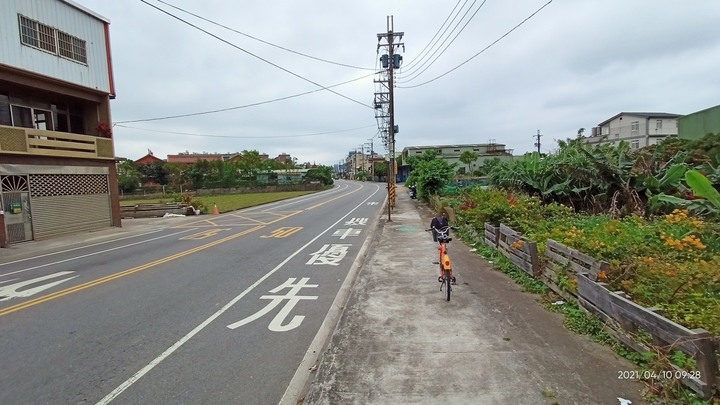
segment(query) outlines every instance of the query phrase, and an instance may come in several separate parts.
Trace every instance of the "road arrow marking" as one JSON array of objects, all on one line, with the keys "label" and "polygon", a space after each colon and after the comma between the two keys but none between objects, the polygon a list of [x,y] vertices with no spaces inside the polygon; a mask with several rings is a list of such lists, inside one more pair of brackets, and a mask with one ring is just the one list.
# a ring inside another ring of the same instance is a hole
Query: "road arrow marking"
[{"label": "road arrow marking", "polygon": [[[5,301],[13,298],[28,297],[53,287],[77,277],[77,276],[70,277],[65,279],[56,281],[36,287],[17,292],[17,290],[27,286],[47,280],[75,273],[71,271],[64,271],[28,280],[0,287],[0,301]],[[4,282],[0,282],[1,285]]]}]

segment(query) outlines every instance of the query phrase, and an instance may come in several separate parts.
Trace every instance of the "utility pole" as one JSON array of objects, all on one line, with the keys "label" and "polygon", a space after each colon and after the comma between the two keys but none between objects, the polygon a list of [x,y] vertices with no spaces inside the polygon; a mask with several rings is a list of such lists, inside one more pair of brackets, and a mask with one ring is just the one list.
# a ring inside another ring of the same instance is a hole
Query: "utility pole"
[{"label": "utility pole", "polygon": [[361,171],[363,172],[363,176],[364,175],[366,163],[365,165],[365,153],[364,144],[362,144],[358,146],[360,146],[361,154]]},{"label": "utility pole", "polygon": [[370,144],[370,166],[371,178],[373,182],[374,180],[374,149],[373,138],[369,138]]},{"label": "utility pole", "polygon": [[536,141],[534,145],[537,147],[537,151],[540,155],[540,146],[541,148],[540,138],[542,135],[540,134],[540,130],[537,130],[537,134],[532,137],[536,137]]},{"label": "utility pole", "polygon": [[[387,92],[376,93],[375,108],[382,110],[381,117],[388,119],[386,130],[386,144],[390,154],[389,161],[389,167],[387,168],[388,192],[388,221],[391,221],[391,211],[395,204],[395,183],[396,179],[395,166],[395,133],[399,132],[395,123],[394,112],[394,69],[399,69],[402,61],[402,55],[395,53],[396,49],[402,46],[404,51],[404,44],[395,40],[401,41],[404,34],[403,32],[393,32],[393,16],[388,16],[386,20],[387,28],[387,32],[377,34],[378,42],[377,51],[382,47],[387,49],[388,54],[383,54],[380,58],[383,68],[386,68],[386,80],[379,80],[375,82],[386,84]],[[383,107],[387,105],[386,115]],[[386,44],[379,43],[384,39]]]}]

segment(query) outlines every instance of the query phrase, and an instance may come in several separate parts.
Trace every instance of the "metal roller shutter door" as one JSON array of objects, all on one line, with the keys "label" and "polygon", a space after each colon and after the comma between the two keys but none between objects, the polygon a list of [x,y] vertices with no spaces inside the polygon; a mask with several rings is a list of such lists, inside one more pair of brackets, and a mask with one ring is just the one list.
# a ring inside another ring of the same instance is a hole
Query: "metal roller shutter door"
[{"label": "metal roller shutter door", "polygon": [[105,228],[112,226],[110,199],[108,191],[108,175],[92,175],[76,174],[72,175],[54,174],[46,175],[30,175],[31,208],[34,239],[41,239],[74,232],[94,230]]},{"label": "metal roller shutter door", "polygon": [[76,195],[74,196],[65,196],[45,197],[32,200],[32,219],[35,239],[41,239],[68,233],[106,228],[112,225],[110,214],[109,195]]}]

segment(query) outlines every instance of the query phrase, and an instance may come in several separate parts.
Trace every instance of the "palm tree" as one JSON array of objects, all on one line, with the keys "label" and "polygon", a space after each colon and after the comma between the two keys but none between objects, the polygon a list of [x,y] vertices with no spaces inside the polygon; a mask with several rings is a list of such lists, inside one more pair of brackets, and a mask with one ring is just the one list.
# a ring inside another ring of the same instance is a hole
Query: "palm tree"
[{"label": "palm tree", "polygon": [[478,159],[478,156],[476,152],[467,150],[469,151],[465,151],[459,156],[459,160],[463,163],[467,165],[468,165],[468,172],[471,176],[472,174],[472,170],[470,164]]}]

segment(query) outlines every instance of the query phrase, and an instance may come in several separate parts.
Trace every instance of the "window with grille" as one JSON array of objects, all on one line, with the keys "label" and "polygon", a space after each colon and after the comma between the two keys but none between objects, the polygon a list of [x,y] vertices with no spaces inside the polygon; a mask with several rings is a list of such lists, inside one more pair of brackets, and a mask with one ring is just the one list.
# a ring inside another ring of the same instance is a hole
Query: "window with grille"
[{"label": "window with grille", "polygon": [[43,50],[68,59],[85,64],[87,64],[87,54],[86,41],[26,17],[22,15],[18,14],[20,33],[20,40],[22,44]]},{"label": "window with grille", "polygon": [[20,29],[20,37],[23,44],[44,50],[53,53],[57,53],[55,32],[56,30],[48,26],[18,14]]},{"label": "window with grille", "polygon": [[38,47],[38,37],[37,22],[34,21],[23,16],[19,15],[20,33],[22,43],[29,46]]},{"label": "window with grille", "polygon": [[63,57],[83,63],[87,63],[86,46],[85,41],[58,30],[59,55]]}]

